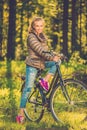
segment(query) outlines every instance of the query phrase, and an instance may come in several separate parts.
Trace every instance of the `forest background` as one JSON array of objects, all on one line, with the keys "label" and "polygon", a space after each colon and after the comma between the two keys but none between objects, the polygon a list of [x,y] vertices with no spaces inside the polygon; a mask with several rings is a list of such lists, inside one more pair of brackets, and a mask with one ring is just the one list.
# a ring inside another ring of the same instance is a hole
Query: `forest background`
[{"label": "forest background", "polygon": [[[59,53],[62,53],[68,57],[67,70],[66,68],[66,64],[63,64],[62,70],[64,74],[70,74],[74,72],[79,74],[78,78],[87,84],[87,1],[85,0],[31,0],[0,0],[0,101],[1,99],[0,106],[0,110],[1,108],[0,115],[0,126],[1,130],[5,130],[7,127],[7,130],[11,129],[14,130],[14,124],[11,126],[9,126],[10,121],[15,122],[15,118],[19,104],[20,96],[20,90],[21,82],[17,76],[17,74],[25,74],[25,58],[27,55],[27,41],[26,43],[28,32],[28,27],[33,17],[38,16],[42,17],[44,18],[46,23],[45,32],[48,38],[48,44],[50,49],[55,51]],[[46,127],[49,127],[49,123],[44,125],[46,125]],[[43,126],[43,122],[42,121],[41,126]],[[32,126],[32,123],[28,125]],[[64,130],[68,127],[66,126]],[[53,126],[51,125],[50,125],[51,128]],[[55,128],[57,127],[55,124]]]}]

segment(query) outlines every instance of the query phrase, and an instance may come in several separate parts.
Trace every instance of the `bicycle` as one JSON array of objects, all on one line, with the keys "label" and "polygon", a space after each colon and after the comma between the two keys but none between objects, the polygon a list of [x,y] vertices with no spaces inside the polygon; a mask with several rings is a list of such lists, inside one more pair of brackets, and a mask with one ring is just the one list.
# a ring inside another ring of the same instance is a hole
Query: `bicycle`
[{"label": "bicycle", "polygon": [[[48,92],[45,92],[40,85],[38,81],[41,77],[42,72],[39,70],[35,81],[35,85],[32,90],[30,96],[29,96],[27,101],[26,108],[24,111],[25,115],[29,121],[38,122],[41,120],[44,114],[45,107],[47,110],[51,112],[54,119],[57,123],[59,121],[63,123],[65,119],[68,115],[68,113],[74,113],[76,115],[84,114],[84,119],[86,118],[87,114],[87,86],[82,82],[73,78],[65,79],[63,79],[62,74],[60,69],[60,65],[62,60],[59,60],[56,64],[56,68],[57,68],[54,76],[50,85]],[[25,77],[21,77],[23,81],[22,88],[23,89],[25,85]],[[65,58],[64,56],[63,58]]]}]

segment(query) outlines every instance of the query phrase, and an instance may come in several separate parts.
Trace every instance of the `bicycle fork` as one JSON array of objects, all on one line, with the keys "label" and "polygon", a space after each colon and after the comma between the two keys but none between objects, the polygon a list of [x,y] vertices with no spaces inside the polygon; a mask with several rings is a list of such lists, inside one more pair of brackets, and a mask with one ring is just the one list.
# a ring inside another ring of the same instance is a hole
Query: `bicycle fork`
[{"label": "bicycle fork", "polygon": [[65,86],[64,80],[62,79],[62,75],[60,69],[60,67],[59,64],[57,70],[58,68],[58,76],[60,80],[60,84],[63,94],[65,98],[69,103],[70,105],[71,101],[70,98],[68,94],[67,90]]},{"label": "bicycle fork", "polygon": [[65,98],[68,102],[70,105],[71,101],[71,100],[68,94],[66,87],[63,80],[62,82],[61,80],[60,84],[63,94]]}]

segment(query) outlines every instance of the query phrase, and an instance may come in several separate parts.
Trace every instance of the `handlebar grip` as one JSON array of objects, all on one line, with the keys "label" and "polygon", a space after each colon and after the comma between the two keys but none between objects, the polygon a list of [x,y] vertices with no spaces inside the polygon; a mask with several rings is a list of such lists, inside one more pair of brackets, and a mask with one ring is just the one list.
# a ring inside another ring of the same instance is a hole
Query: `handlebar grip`
[{"label": "handlebar grip", "polygon": [[52,55],[50,56],[54,56],[53,52],[49,51],[43,51],[43,53],[46,53]]},{"label": "handlebar grip", "polygon": [[48,51],[44,51],[41,53],[51,53]]}]

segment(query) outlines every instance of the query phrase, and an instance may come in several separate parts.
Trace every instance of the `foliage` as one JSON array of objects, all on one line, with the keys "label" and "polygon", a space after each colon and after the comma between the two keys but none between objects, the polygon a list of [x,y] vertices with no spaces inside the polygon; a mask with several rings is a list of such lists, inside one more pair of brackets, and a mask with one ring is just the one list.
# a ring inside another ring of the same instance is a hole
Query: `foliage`
[{"label": "foliage", "polygon": [[79,52],[77,51],[73,53],[70,59],[70,62],[71,66],[72,66],[77,69],[79,70],[81,68],[77,68],[80,67],[80,63],[82,65],[83,64],[85,68],[86,60],[82,59],[80,56]]},{"label": "foliage", "polygon": [[[65,14],[65,15],[69,17],[65,18],[64,17],[64,7],[66,7],[64,1],[58,0],[34,0],[30,1],[28,0],[22,1],[18,0],[14,0],[15,3],[16,1],[16,5],[14,7],[16,10],[16,12],[10,12],[14,10],[9,10],[11,1],[0,0],[0,12],[1,10],[0,17],[0,59],[4,60],[7,58],[7,54],[9,54],[10,59],[13,57],[13,59],[18,60],[24,60],[27,54],[27,43],[28,27],[33,17],[38,16],[40,16],[44,18],[46,22],[45,34],[46,32],[48,39],[48,44],[51,50],[52,49],[53,49],[59,52],[62,51],[69,56],[72,56],[72,50],[73,52],[76,50],[80,52],[80,57],[84,58],[82,59],[87,59],[87,53],[86,55],[87,49],[86,45],[87,41],[87,22],[86,11],[87,13],[86,6],[87,2],[84,0],[82,2],[79,0],[75,2],[70,2],[73,0],[68,0],[67,3],[67,8]],[[11,18],[10,18],[10,14],[14,13],[12,14],[16,13],[14,16],[14,24],[13,23]],[[64,28],[66,24],[68,28],[64,29]],[[12,32],[11,35],[9,34],[10,30]],[[64,33],[67,36],[63,36]],[[65,49],[64,49],[66,46],[67,44],[67,48]],[[15,57],[12,56],[15,54]],[[75,11],[74,13],[73,15],[73,11]],[[14,26],[14,29],[12,29],[13,27]],[[67,31],[66,32],[66,33],[63,32]],[[10,52],[9,50],[10,47]],[[13,52],[12,50],[13,47]]]}]

